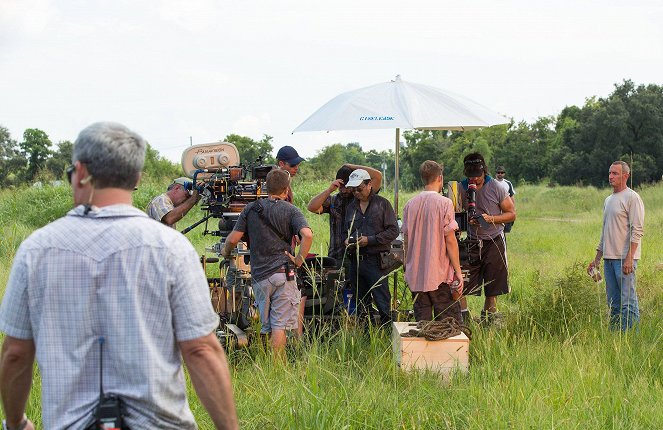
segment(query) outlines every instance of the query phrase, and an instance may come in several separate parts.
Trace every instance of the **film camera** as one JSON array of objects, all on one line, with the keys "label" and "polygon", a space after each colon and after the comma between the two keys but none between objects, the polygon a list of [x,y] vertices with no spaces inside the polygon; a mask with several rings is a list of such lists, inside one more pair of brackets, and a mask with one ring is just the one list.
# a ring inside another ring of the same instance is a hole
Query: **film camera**
[{"label": "film camera", "polygon": [[449,181],[447,185],[447,197],[451,199],[454,206],[455,218],[459,228],[456,232],[459,248],[459,255],[464,282],[469,282],[469,266],[473,254],[472,249],[479,246],[479,241],[471,239],[468,234],[469,220],[475,219],[480,225],[488,227],[482,216],[477,210],[476,205],[476,197],[477,189],[476,184],[471,181],[468,184],[467,190],[465,190],[466,198],[466,205],[463,205],[460,189],[462,184],[456,181]]},{"label": "film camera", "polygon": [[[192,179],[189,189],[197,189],[201,196],[200,207],[204,214],[200,220],[183,230],[184,234],[204,223],[203,235],[218,237],[218,241],[205,249],[216,255],[212,257],[201,256],[201,262],[206,270],[208,264],[218,263],[219,271],[218,276],[208,278],[213,307],[220,317],[220,324],[217,334],[222,342],[246,347],[252,323],[258,316],[251,285],[251,271],[249,255],[249,243],[240,242],[232,253],[231,258],[220,263],[219,258],[227,237],[232,231],[242,210],[250,203],[267,197],[266,176],[276,166],[263,163],[262,156],[250,164],[240,164],[239,150],[230,142],[218,142],[193,146],[186,149],[182,156],[182,166],[187,177]],[[336,301],[334,292],[337,288],[338,273],[335,269],[335,260],[324,257],[306,258],[306,264],[297,270],[297,280],[303,295],[307,297],[304,315],[311,317],[330,313]]]},{"label": "film camera", "polygon": [[227,141],[191,146],[182,153],[182,166],[187,177],[192,179],[190,185],[185,183],[185,189],[196,189],[201,196],[200,207],[204,214],[200,220],[183,230],[184,235],[204,222],[203,235],[218,237],[218,241],[205,249],[217,255],[213,257],[201,256],[201,262],[206,270],[208,264],[219,263],[219,276],[207,277],[213,306],[220,317],[220,324],[217,334],[221,340],[243,346],[249,344],[246,332],[251,326],[251,321],[257,317],[251,286],[250,266],[248,244],[240,241],[230,259],[220,263],[218,258],[223,248],[225,240],[232,230],[243,208],[249,203],[268,196],[265,186],[267,174],[277,166],[264,164],[262,156],[250,164],[240,164],[239,152],[234,144]]}]

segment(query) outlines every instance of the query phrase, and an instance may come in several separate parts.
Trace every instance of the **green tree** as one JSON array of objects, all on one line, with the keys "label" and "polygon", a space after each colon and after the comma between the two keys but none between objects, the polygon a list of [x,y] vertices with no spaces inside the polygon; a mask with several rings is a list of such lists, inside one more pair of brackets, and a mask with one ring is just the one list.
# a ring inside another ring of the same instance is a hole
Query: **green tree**
[{"label": "green tree", "polygon": [[562,184],[590,184],[598,186],[605,185],[607,180],[606,171],[611,162],[620,159],[627,161],[634,160],[633,173],[633,184],[658,180],[663,172],[663,87],[655,85],[635,85],[631,80],[627,80],[615,86],[615,90],[606,98],[588,98],[582,108],[570,107],[565,108],[558,118],[556,129],[557,135],[555,139],[558,143],[551,159],[552,179]]},{"label": "green tree", "polygon": [[263,135],[263,139],[256,141],[248,137],[235,134],[228,134],[224,140],[235,145],[239,151],[240,157],[240,162],[245,165],[252,164],[260,157],[265,157],[264,162],[269,163],[274,163],[275,161],[271,155],[273,151],[273,147],[271,143],[273,137],[268,135]]},{"label": "green tree", "polygon": [[24,171],[27,165],[25,159],[21,154],[16,142],[11,137],[8,129],[4,127],[0,126],[0,185],[2,186],[15,185],[19,183],[24,174]]},{"label": "green tree", "polygon": [[146,150],[145,160],[143,170],[143,175],[150,178],[173,179],[182,175],[182,168],[159,154],[159,152],[148,144]]},{"label": "green tree", "polygon": [[450,145],[447,131],[433,130],[415,130],[413,131],[406,131],[403,135],[407,144],[402,151],[401,162],[401,171],[402,169],[401,182],[403,188],[413,189],[423,185],[420,178],[419,172],[419,168],[422,163],[427,160],[431,160],[443,163],[444,154]]},{"label": "green tree", "polygon": [[55,178],[62,178],[67,167],[67,166],[71,164],[73,149],[73,142],[66,140],[68,141],[60,141],[57,145],[57,150],[53,152],[50,158],[46,162],[46,168],[52,173]]},{"label": "green tree", "polygon": [[326,178],[330,180],[334,178],[338,169],[347,162],[346,153],[346,147],[339,143],[329,145],[320,150],[317,151],[316,155],[308,160],[304,165],[306,169],[306,172],[314,172],[317,177],[322,178]]},{"label": "green tree", "polygon": [[513,124],[508,131],[504,133],[504,142],[495,147],[493,164],[489,163],[492,171],[498,166],[504,166],[509,174],[509,178],[513,181],[523,180],[530,182],[538,182],[550,175],[549,169],[551,153],[554,143],[555,129],[555,117],[541,117],[531,125],[523,121],[517,124]]},{"label": "green tree", "polygon": [[44,168],[46,161],[51,154],[50,148],[52,144],[48,136],[44,131],[37,129],[26,129],[23,134],[23,140],[19,145],[23,155],[26,157],[28,164],[26,172],[26,179],[31,180],[35,177],[39,170]]}]

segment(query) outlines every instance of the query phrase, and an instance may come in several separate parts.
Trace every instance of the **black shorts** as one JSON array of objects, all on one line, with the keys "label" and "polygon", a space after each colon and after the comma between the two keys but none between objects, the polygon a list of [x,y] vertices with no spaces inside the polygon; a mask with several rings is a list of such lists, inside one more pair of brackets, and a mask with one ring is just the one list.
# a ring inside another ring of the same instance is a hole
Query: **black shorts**
[{"label": "black shorts", "polygon": [[491,297],[506,294],[510,292],[508,281],[508,264],[506,251],[506,247],[502,234],[493,239],[478,241],[469,248],[469,281],[464,287],[464,295],[481,295],[482,289],[485,296]]}]

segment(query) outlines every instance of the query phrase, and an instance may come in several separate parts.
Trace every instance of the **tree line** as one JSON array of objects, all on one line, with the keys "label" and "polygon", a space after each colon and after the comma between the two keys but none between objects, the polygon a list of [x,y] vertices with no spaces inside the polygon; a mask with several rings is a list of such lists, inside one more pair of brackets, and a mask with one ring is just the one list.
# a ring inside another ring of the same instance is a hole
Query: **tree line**
[{"label": "tree line", "polygon": [[[518,182],[605,186],[608,168],[611,162],[619,159],[633,163],[633,185],[661,180],[663,173],[663,87],[653,84],[636,86],[630,79],[615,85],[614,91],[605,98],[588,97],[583,106],[566,106],[558,116],[540,117],[532,123],[523,121],[477,130],[461,132],[439,131],[404,131],[400,149],[400,185],[407,190],[420,187],[418,168],[424,160],[431,159],[444,163],[446,179],[461,179],[463,175],[463,157],[472,152],[483,153],[492,174],[496,166],[504,166],[509,179]],[[43,178],[61,179],[71,161],[72,143],[64,140],[54,145],[45,132],[38,129],[26,129],[20,142],[13,140],[6,128],[0,126],[0,186],[16,186]],[[393,182],[395,159],[394,149],[364,151],[358,142],[345,144],[337,143],[324,147],[302,165],[299,175],[307,179],[334,178],[337,169],[345,163],[365,165],[384,171],[386,182]],[[230,133],[223,140],[236,144],[243,163],[252,163],[263,155],[263,162],[274,163],[272,136],[264,135],[261,141]],[[144,169],[146,174],[161,177],[181,175],[180,167],[161,156],[149,145]]]}]

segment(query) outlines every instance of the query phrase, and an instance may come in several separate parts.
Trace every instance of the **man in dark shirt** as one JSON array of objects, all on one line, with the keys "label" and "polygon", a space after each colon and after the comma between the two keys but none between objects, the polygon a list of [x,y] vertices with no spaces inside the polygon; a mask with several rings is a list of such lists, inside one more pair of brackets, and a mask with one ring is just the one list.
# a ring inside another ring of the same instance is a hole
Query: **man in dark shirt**
[{"label": "man in dark shirt", "polygon": [[348,277],[359,299],[358,308],[360,317],[370,315],[371,300],[374,300],[379,313],[381,324],[387,324],[391,321],[390,310],[390,303],[391,299],[388,287],[387,271],[380,268],[380,252],[390,251],[391,243],[398,235],[398,227],[395,213],[389,201],[373,192],[373,185],[369,173],[363,169],[357,169],[350,175],[347,187],[352,189],[355,199],[350,202],[346,210],[344,225],[344,231],[350,233],[344,243],[348,246],[350,266]]},{"label": "man in dark shirt", "polygon": [[[241,213],[235,227],[226,240],[222,254],[226,259],[245,233],[249,234],[252,280],[252,284],[262,323],[261,334],[271,334],[271,344],[276,353],[280,355],[286,346],[286,330],[296,330],[298,326],[298,310],[301,297],[294,276],[294,269],[291,277],[288,265],[294,263],[294,267],[301,267],[312,244],[313,235],[301,211],[286,201],[289,180],[289,176],[284,170],[274,169],[267,174],[266,183],[268,198],[248,204]],[[295,257],[291,244],[291,237],[298,235],[302,238],[299,251]]]},{"label": "man in dark shirt", "polygon": [[[381,184],[382,175],[378,170],[368,167],[345,164],[337,171],[336,178],[324,191],[312,198],[307,207],[308,211],[318,214],[329,213],[330,235],[328,255],[336,260],[337,269],[345,263],[345,240],[347,237],[347,232],[344,228],[344,220],[347,206],[354,198],[352,190],[345,185],[349,182],[350,174],[357,169],[365,169],[371,176],[371,182]],[[333,195],[331,194],[338,189],[338,194]]]}]

